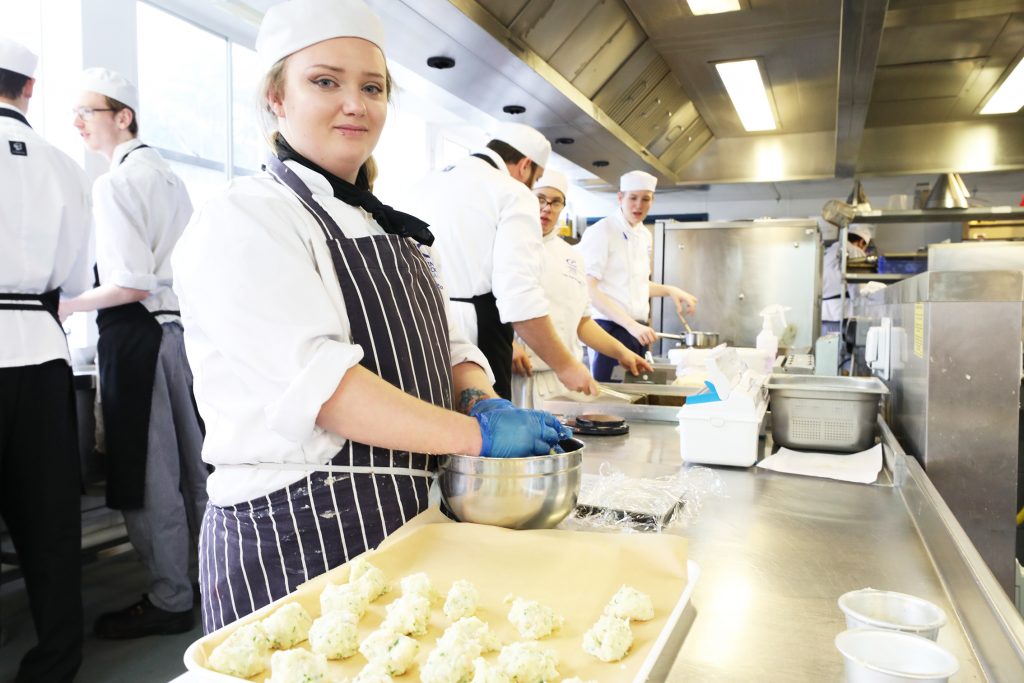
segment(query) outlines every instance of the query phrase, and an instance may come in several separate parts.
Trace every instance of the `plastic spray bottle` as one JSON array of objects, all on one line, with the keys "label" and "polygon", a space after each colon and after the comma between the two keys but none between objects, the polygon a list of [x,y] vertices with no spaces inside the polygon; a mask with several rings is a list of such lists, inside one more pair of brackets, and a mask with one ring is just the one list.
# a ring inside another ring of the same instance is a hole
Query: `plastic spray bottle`
[{"label": "plastic spray bottle", "polygon": [[767,355],[765,371],[770,372],[778,352],[778,338],[775,333],[773,327],[773,318],[779,318],[784,316],[784,307],[776,304],[767,307],[760,312],[762,319],[762,329],[756,338],[756,348]]}]

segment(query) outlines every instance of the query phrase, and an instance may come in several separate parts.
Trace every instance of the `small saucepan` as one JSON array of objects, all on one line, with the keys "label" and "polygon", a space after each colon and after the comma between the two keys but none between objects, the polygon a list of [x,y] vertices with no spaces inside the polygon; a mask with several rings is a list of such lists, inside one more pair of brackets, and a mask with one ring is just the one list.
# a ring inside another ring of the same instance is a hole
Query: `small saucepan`
[{"label": "small saucepan", "polygon": [[688,347],[701,349],[708,348],[713,348],[719,345],[719,333],[699,331],[690,331],[684,334],[656,333],[661,338],[670,339],[682,342]]}]

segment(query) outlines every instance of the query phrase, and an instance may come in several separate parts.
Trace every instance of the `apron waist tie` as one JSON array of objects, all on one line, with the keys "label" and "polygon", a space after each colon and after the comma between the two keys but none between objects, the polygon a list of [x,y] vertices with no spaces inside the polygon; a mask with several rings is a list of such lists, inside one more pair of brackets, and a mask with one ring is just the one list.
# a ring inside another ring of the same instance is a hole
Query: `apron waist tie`
[{"label": "apron waist tie", "polygon": [[0,310],[46,311],[60,324],[58,311],[61,290],[58,288],[44,293],[37,294],[33,293],[0,293]]},{"label": "apron waist tie", "polygon": [[382,466],[384,467],[336,465],[327,464],[321,465],[301,463],[244,463],[242,464],[234,464],[214,465],[219,469],[231,470],[248,469],[290,471],[343,473],[352,474],[375,474],[417,476],[431,478],[437,474],[432,471],[423,469]]}]

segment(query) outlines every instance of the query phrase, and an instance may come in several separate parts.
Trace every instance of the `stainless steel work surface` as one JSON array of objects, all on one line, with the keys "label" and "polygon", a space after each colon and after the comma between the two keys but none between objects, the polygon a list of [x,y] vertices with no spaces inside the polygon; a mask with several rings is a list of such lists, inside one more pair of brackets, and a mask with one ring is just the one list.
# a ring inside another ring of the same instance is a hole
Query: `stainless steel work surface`
[{"label": "stainless steel work surface", "polygon": [[[867,587],[911,593],[940,605],[951,618],[937,641],[957,656],[961,669],[951,680],[959,683],[986,680],[961,628],[898,489],[886,483],[869,486],[772,473],[754,468],[714,467],[726,489],[723,497],[706,497],[693,523],[677,532],[690,539],[690,555],[702,568],[692,601],[695,612],[675,661],[656,671],[651,681],[741,681],[818,682],[843,680],[843,660],[832,641],[846,626],[836,601],[846,591]],[[594,474],[604,460],[633,476],[656,477],[680,470],[679,437],[673,425],[631,421],[629,435],[618,437],[585,437],[584,471]]]}]

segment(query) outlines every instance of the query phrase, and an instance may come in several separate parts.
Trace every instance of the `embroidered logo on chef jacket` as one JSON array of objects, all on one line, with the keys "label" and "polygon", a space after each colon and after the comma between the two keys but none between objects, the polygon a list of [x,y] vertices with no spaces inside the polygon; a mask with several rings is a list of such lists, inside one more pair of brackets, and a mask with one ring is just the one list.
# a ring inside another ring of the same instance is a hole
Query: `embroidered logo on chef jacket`
[{"label": "embroidered logo on chef jacket", "polygon": [[433,279],[440,289],[444,291],[444,285],[441,281],[435,264],[432,259],[429,251],[425,245],[417,244],[417,246],[427,265]]},{"label": "embroidered logo on chef jacket", "polygon": [[577,283],[582,283],[583,281],[582,273],[577,259],[572,257],[565,257],[566,270],[563,273],[564,276],[571,279]]},{"label": "embroidered logo on chef jacket", "polygon": [[17,156],[27,156],[27,146],[24,142],[11,140],[9,142],[10,154]]}]

